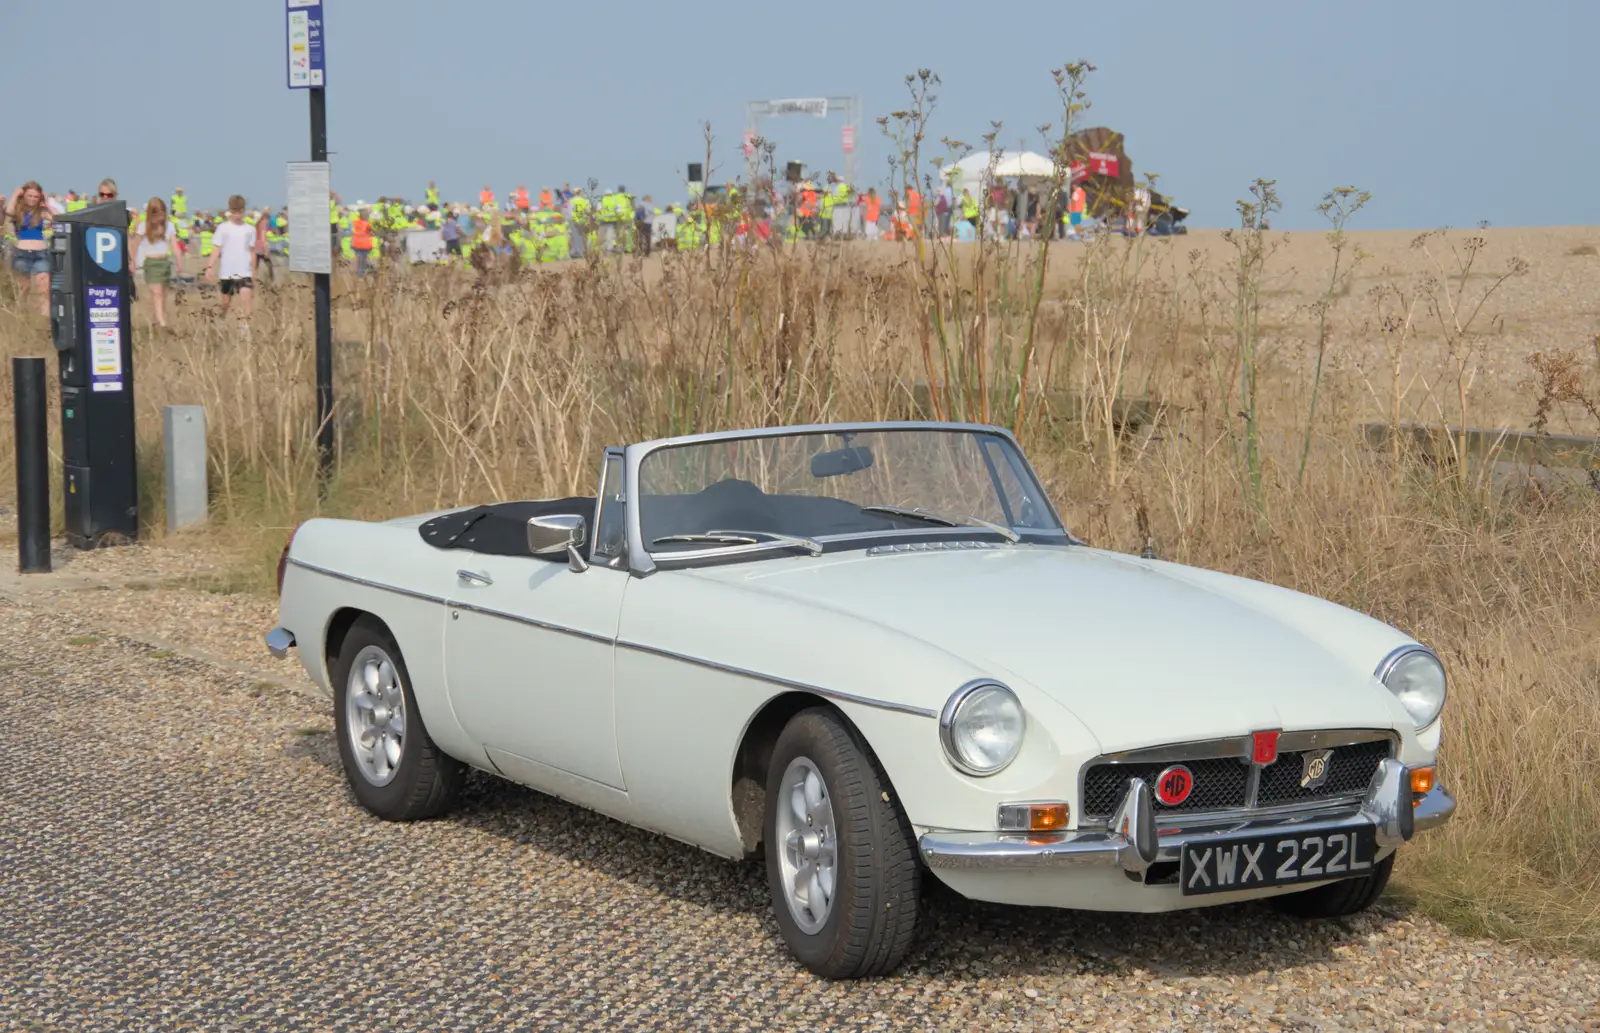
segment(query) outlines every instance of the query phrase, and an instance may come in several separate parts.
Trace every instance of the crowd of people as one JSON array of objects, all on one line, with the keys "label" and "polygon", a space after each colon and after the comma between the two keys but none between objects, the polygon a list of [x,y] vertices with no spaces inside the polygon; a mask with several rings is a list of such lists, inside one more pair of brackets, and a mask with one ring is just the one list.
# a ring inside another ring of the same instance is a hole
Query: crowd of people
[{"label": "crowd of people", "polygon": [[[445,202],[433,181],[418,201],[388,196],[346,203],[335,193],[328,198],[330,230],[339,257],[358,276],[374,271],[386,254],[407,260],[535,264],[614,252],[649,253],[661,247],[683,250],[773,240],[792,242],[842,237],[870,240],[1010,238],[1081,238],[1108,226],[1091,218],[1084,184],[1072,184],[1053,197],[1047,184],[997,181],[972,188],[944,183],[927,198],[912,184],[880,194],[875,186],[860,191],[831,171],[824,179],[713,186],[692,183],[687,202],[658,206],[650,195],[636,197],[623,186],[603,193],[566,184],[531,192],[524,184],[499,195],[486,183],[474,202]],[[254,285],[272,280],[275,259],[285,259],[291,247],[286,212],[251,208],[236,194],[219,211],[193,210],[182,187],[165,199],[154,197],[129,212],[129,258],[149,296],[153,324],[165,327],[168,288],[203,277],[219,286],[224,313],[235,303],[248,315]],[[53,218],[119,198],[115,180],[105,179],[94,194],[48,194],[33,180],[12,192],[4,210],[4,236],[19,294],[48,313],[50,265],[47,246]],[[1149,203],[1141,211],[1137,192],[1120,229],[1131,234],[1144,232]],[[433,253],[407,251],[411,231],[436,231]]]},{"label": "crowd of people", "polygon": [[[232,196],[225,210],[216,214],[197,212],[191,219],[184,191],[180,187],[168,201],[153,196],[142,208],[128,207],[128,254],[135,277],[135,293],[141,285],[147,290],[153,324],[167,326],[166,294],[173,283],[184,279],[184,264],[196,239],[205,277],[219,285],[224,313],[236,296],[244,313],[248,315],[252,291],[259,276],[271,277],[273,248],[287,242],[286,218],[268,208],[248,212],[243,196]],[[4,240],[19,297],[48,316],[51,267],[48,244],[54,219],[99,204],[120,201],[117,182],[107,177],[92,196],[71,191],[61,196],[46,193],[37,181],[29,181],[12,192],[3,210]]]}]

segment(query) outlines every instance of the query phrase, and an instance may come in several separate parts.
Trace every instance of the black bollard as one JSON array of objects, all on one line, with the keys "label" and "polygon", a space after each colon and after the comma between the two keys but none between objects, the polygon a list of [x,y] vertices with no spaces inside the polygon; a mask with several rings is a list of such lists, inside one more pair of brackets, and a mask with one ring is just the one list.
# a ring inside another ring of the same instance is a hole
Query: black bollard
[{"label": "black bollard", "polygon": [[47,436],[46,359],[17,357],[13,359],[19,558],[19,573],[51,572],[49,486]]}]

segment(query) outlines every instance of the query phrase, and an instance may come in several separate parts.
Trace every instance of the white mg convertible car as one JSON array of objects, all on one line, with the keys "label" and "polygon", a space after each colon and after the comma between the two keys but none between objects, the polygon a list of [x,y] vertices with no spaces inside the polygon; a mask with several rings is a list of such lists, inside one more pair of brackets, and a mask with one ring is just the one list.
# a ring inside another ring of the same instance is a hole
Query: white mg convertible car
[{"label": "white mg convertible car", "polygon": [[1341,916],[1368,907],[1385,887],[1399,846],[1455,809],[1433,774],[1447,683],[1435,654],[1399,631],[1329,602],[1237,577],[1090,548],[1067,532],[1010,434],[990,427],[918,422],[778,428],[657,440],[604,451],[596,496],[492,505],[377,523],[316,518],[295,531],[280,570],[280,625],[266,636],[275,655],[296,648],[306,671],[333,696],[339,751],[356,800],[386,820],[431,818],[450,809],[466,767],[479,768],[733,859],[764,854],[777,923],[794,956],[825,977],[858,977],[892,970],[910,949],[927,873],[970,899],[1079,909],[1156,912],[1269,897],[1297,916]]}]

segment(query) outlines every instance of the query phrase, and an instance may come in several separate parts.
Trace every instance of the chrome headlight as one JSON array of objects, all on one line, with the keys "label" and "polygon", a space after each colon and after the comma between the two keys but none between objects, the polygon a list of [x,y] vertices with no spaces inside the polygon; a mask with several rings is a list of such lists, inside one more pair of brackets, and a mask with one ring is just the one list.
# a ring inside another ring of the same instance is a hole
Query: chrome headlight
[{"label": "chrome headlight", "polygon": [[1395,650],[1379,665],[1375,675],[1403,705],[1419,729],[1427,728],[1439,717],[1446,699],[1446,677],[1441,663],[1429,649],[1420,645],[1408,645]]},{"label": "chrome headlight", "polygon": [[1005,686],[993,681],[979,680],[964,685],[949,698],[940,716],[940,735],[946,755],[958,769],[970,775],[985,776],[999,772],[1014,760],[1021,748],[1026,725],[1025,713],[1015,695]]}]

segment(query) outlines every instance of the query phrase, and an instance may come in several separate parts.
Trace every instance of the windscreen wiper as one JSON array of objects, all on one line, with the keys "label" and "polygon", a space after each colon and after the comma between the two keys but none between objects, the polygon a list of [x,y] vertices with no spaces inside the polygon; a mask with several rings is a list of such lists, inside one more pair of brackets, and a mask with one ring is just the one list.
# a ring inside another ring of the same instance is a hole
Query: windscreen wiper
[{"label": "windscreen wiper", "polygon": [[700,534],[678,534],[659,537],[652,540],[652,545],[679,543],[700,543],[729,545],[746,544],[765,544],[784,545],[806,549],[812,555],[822,555],[824,546],[813,538],[767,531],[711,530]]},{"label": "windscreen wiper", "polygon": [[882,505],[858,507],[864,512],[876,512],[923,521],[949,527],[978,527],[997,533],[1008,541],[1014,543],[1020,540],[1020,535],[1010,528],[971,515],[953,516],[930,511],[920,507],[912,508]]}]

